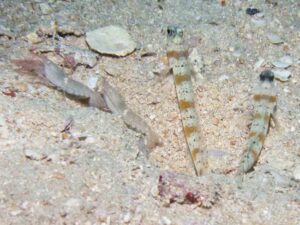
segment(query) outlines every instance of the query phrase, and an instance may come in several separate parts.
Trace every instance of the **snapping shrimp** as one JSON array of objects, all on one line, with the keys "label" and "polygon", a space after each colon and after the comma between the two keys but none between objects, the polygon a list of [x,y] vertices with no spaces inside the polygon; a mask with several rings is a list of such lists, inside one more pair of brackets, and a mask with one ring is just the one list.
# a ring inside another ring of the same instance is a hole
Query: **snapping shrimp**
[{"label": "snapping shrimp", "polygon": [[151,149],[162,143],[158,135],[150,128],[145,121],[136,114],[129,108],[127,106],[124,100],[117,90],[111,86],[107,81],[103,80],[103,91],[94,91],[85,85],[77,81],[67,77],[64,71],[54,63],[45,57],[36,55],[32,55],[30,58],[22,59],[12,60],[20,69],[22,71],[33,73],[47,81],[49,85],[53,86],[74,97],[81,100],[87,100],[89,106],[95,107],[104,111],[110,111],[118,115],[121,115],[125,124],[146,136],[146,141],[145,145],[147,149]]}]

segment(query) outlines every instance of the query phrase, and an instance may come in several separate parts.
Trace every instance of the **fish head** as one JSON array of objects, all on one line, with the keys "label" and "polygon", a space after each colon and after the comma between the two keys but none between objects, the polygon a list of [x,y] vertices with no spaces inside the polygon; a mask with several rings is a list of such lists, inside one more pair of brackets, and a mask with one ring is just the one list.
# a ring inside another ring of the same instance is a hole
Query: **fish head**
[{"label": "fish head", "polygon": [[181,27],[174,25],[170,25],[169,27],[168,25],[167,32],[167,36],[169,40],[176,44],[181,44],[183,41],[183,29]]}]

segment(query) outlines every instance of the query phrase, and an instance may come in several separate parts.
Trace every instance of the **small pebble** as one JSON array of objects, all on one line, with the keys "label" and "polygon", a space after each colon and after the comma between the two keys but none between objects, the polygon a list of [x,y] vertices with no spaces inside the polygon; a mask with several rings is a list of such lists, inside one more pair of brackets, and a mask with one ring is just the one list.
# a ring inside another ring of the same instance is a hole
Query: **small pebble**
[{"label": "small pebble", "polygon": [[0,127],[7,127],[6,119],[1,115],[0,116]]},{"label": "small pebble", "polygon": [[177,114],[179,113],[172,111],[174,112],[171,112],[168,114],[166,119],[168,120],[166,121],[172,121],[177,120],[179,115]]},{"label": "small pebble", "polygon": [[156,117],[156,115],[154,114],[150,114],[149,117],[149,118],[152,122]]},{"label": "small pebble", "polygon": [[288,94],[292,92],[290,91],[287,87],[283,89],[284,92]]},{"label": "small pebble", "polygon": [[266,21],[263,19],[257,18],[259,19],[253,18],[252,17],[251,21],[253,24],[254,25],[258,28],[263,27],[266,25]]},{"label": "small pebble", "polygon": [[124,223],[129,223],[131,220],[132,216],[130,212],[128,212],[124,215],[123,220]]},{"label": "small pebble", "polygon": [[273,33],[268,33],[267,36],[268,40],[273,44],[282,44],[284,41],[277,35]]},{"label": "small pebble", "polygon": [[254,37],[253,36],[251,33],[247,33],[246,36],[247,39],[250,40]]},{"label": "small pebble", "polygon": [[257,18],[263,18],[264,17],[264,13],[260,12],[261,13],[258,13],[254,16]]},{"label": "small pebble", "polygon": [[137,45],[132,39],[131,37],[126,30],[120,27],[111,25],[112,26],[108,26],[96,29],[97,30],[90,31],[86,33],[86,40],[90,48],[100,53],[105,54],[120,56],[125,56],[131,53],[136,49]]},{"label": "small pebble", "polygon": [[235,49],[232,55],[237,58],[240,58],[242,56],[242,52],[240,50],[236,49],[236,51]]},{"label": "small pebble", "polygon": [[165,225],[171,225],[171,220],[167,217],[163,216],[161,220],[162,224]]},{"label": "small pebble", "polygon": [[293,177],[296,181],[300,181],[300,165],[297,165],[293,171]]},{"label": "small pebble", "polygon": [[90,75],[88,78],[87,85],[89,88],[94,90],[96,88],[98,80],[98,77],[94,75]]},{"label": "small pebble", "polygon": [[21,205],[20,208],[24,210],[28,209],[30,204],[28,201],[24,201]]},{"label": "small pebble", "polygon": [[80,210],[81,206],[82,208],[82,203],[81,199],[76,198],[73,198],[69,199],[66,203],[65,201],[64,208],[67,213],[69,213]]},{"label": "small pebble", "polygon": [[35,44],[39,43],[43,41],[34,31],[33,33],[29,33],[26,37],[29,43],[34,44]]},{"label": "small pebble", "polygon": [[224,74],[220,76],[218,80],[220,82],[226,81],[229,80],[229,76],[225,74]]},{"label": "small pebble", "polygon": [[94,141],[96,141],[94,137],[90,136],[88,136],[85,140],[85,142],[88,144],[92,144],[96,142]]},{"label": "small pebble", "polygon": [[273,69],[273,74],[274,72],[275,79],[279,80],[283,82],[285,82],[289,80],[290,77],[291,79],[291,72],[286,70],[276,69],[274,71]]},{"label": "small pebble", "polygon": [[284,56],[279,59],[272,61],[272,63],[275,67],[280,68],[282,69],[287,68],[293,64],[293,58],[291,56],[287,55]]},{"label": "small pebble", "polygon": [[22,213],[22,210],[13,210],[15,211],[11,211],[10,214],[12,216],[16,216]]},{"label": "small pebble", "polygon": [[254,15],[261,12],[259,11],[261,10],[259,10],[255,8],[247,8],[246,10],[246,14],[250,15],[250,16]]}]

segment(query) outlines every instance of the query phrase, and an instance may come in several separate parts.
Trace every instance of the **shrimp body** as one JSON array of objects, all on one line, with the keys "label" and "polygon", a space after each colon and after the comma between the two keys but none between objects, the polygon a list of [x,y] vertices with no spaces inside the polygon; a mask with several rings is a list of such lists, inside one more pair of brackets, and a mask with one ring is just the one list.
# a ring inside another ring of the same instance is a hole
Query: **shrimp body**
[{"label": "shrimp body", "polygon": [[63,69],[62,69],[50,60],[45,57],[36,55],[31,55],[31,58],[12,60],[15,64],[19,66],[21,70],[33,73],[44,79],[50,85],[78,99],[84,100],[87,99],[90,106],[98,108],[102,110],[107,111],[107,107],[102,95],[99,92],[95,92],[85,85],[77,81],[67,77]]},{"label": "shrimp body", "polygon": [[118,91],[114,88],[105,80],[103,80],[103,90],[100,92],[91,90],[89,87],[77,81],[67,77],[63,69],[62,69],[45,57],[34,55],[32,55],[32,58],[13,60],[13,62],[21,68],[21,70],[33,73],[43,78],[52,86],[78,99],[84,100],[88,100],[88,105],[104,111],[110,111],[121,116],[125,124],[146,136],[146,141],[145,145],[148,149],[152,149],[158,145],[162,144],[160,138],[140,116],[135,113],[126,105],[125,101]]}]

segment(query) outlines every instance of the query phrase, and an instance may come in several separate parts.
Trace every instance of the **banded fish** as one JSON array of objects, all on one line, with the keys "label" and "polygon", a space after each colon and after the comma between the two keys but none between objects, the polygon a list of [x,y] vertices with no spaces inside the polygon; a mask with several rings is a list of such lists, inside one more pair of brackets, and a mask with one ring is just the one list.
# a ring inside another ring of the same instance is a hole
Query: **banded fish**
[{"label": "banded fish", "polygon": [[205,151],[201,147],[201,142],[198,125],[199,123],[198,115],[195,108],[194,96],[193,87],[191,79],[192,74],[192,70],[188,60],[188,49],[184,48],[183,43],[183,31],[180,27],[174,26],[169,26],[167,30],[168,44],[167,58],[168,58],[170,68],[172,71],[174,77],[174,81],[176,89],[178,103],[180,111],[183,130],[190,154],[195,172],[197,176],[204,174],[208,167],[208,161]]},{"label": "banded fish", "polygon": [[260,81],[258,86],[255,91],[253,99],[254,101],[254,108],[253,121],[251,125],[248,143],[245,152],[243,153],[239,168],[238,174],[241,175],[250,171],[257,162],[265,141],[267,135],[269,130],[271,119],[277,124],[277,120],[275,116],[276,109],[277,103],[277,97],[276,90],[274,84],[274,74],[270,70],[266,70],[261,73],[259,77]]}]

